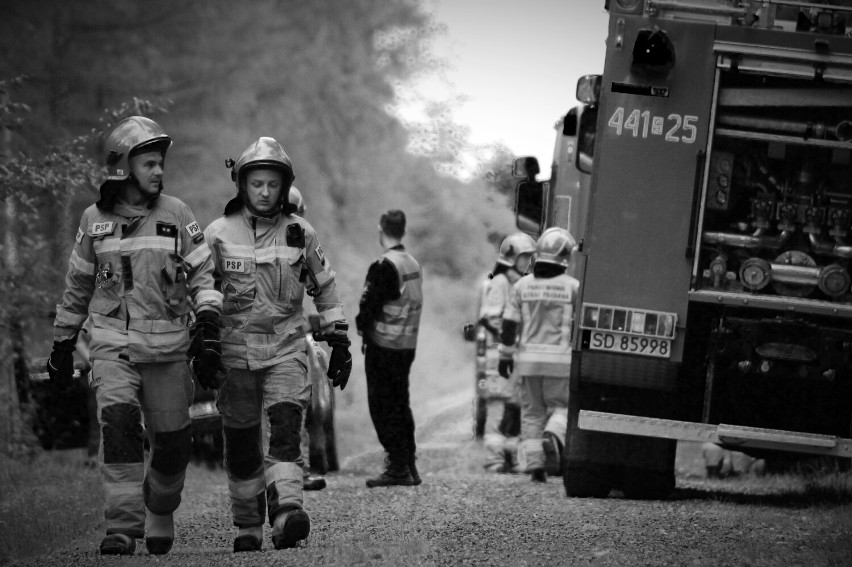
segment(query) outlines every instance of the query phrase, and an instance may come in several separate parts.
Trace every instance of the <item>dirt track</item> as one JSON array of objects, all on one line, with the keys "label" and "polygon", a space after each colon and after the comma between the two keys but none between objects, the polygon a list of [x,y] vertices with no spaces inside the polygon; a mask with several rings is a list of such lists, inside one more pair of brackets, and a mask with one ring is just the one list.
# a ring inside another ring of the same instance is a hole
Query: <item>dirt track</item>
[{"label": "dirt track", "polygon": [[133,558],[101,558],[96,551],[101,532],[73,541],[50,556],[29,561],[29,565],[160,564],[185,565],[267,565],[274,561],[302,565],[750,565],[852,565],[852,506],[824,503],[816,505],[773,494],[745,495],[734,482],[711,485],[680,475],[673,500],[644,502],[625,500],[615,493],[605,500],[565,498],[560,479],[552,478],[545,486],[532,484],[525,475],[488,476],[481,472],[482,446],[469,438],[468,403],[461,403],[419,428],[420,466],[425,482],[417,488],[366,489],[363,480],[380,470],[380,454],[361,455],[344,462],[342,472],[329,476],[329,487],[323,491],[306,493],[306,508],[312,517],[312,532],[306,546],[289,551],[273,551],[268,526],[264,537],[265,552],[235,556],[231,551],[235,529],[231,526],[224,471],[192,466],[183,503],[177,513],[178,537],[173,551],[165,558],[149,557],[141,540]]}]

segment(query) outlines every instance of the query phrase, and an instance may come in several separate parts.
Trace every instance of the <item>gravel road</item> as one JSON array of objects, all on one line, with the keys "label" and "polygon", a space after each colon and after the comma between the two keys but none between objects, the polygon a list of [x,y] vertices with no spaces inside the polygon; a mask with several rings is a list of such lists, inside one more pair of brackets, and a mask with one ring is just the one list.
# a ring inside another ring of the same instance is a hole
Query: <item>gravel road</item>
[{"label": "gravel road", "polygon": [[342,472],[328,476],[330,486],[324,491],[306,493],[306,507],[312,518],[312,532],[306,545],[295,550],[272,550],[269,528],[265,528],[265,552],[235,555],[231,551],[235,528],[231,527],[224,471],[193,466],[190,470],[184,500],[176,515],[178,535],[173,551],[166,557],[149,556],[140,540],[136,556],[128,558],[100,557],[96,552],[101,533],[92,533],[25,565],[134,565],[167,564],[185,566],[236,565],[529,565],[710,565],[791,566],[852,565],[852,506],[827,503],[807,504],[772,494],[742,494],[733,483],[712,489],[703,481],[680,476],[675,496],[669,501],[628,501],[614,491],[607,499],[566,499],[560,478],[551,478],[545,486],[533,484],[523,475],[486,475],[481,472],[483,448],[469,436],[469,404],[461,402],[419,427],[420,467],[424,482],[420,487],[367,489],[363,481],[380,469],[381,457],[378,453],[357,456],[343,463]]}]

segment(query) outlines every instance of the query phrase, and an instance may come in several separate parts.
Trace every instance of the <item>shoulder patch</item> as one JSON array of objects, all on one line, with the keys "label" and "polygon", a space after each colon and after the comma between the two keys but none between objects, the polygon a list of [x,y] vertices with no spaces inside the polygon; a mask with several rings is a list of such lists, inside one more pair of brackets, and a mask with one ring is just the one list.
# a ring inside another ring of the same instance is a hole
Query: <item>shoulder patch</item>
[{"label": "shoulder patch", "polygon": [[197,235],[202,233],[198,224],[196,220],[191,223],[185,226],[185,228],[191,238],[193,238]]},{"label": "shoulder patch", "polygon": [[317,257],[322,265],[325,265],[325,261],[324,254],[322,247],[318,244],[316,248],[315,249],[315,253]]},{"label": "shoulder patch", "polygon": [[109,235],[114,233],[116,225],[115,221],[109,221],[105,222],[98,222],[94,223],[88,228],[89,236],[94,237],[104,236]]},{"label": "shoulder patch", "polygon": [[75,240],[77,244],[81,243],[84,233],[82,229],[78,227],[78,230],[76,235]]}]

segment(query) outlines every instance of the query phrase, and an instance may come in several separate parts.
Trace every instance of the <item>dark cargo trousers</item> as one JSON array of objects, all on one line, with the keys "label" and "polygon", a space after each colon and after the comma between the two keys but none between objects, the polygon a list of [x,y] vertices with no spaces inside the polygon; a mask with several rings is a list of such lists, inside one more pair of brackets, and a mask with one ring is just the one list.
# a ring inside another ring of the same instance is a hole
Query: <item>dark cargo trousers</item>
[{"label": "dark cargo trousers", "polygon": [[391,473],[403,468],[413,461],[416,450],[415,439],[415,425],[410,407],[409,390],[409,372],[415,356],[415,350],[399,350],[389,349],[369,343],[365,355],[365,366],[369,411],[379,440],[388,455],[388,468]]}]

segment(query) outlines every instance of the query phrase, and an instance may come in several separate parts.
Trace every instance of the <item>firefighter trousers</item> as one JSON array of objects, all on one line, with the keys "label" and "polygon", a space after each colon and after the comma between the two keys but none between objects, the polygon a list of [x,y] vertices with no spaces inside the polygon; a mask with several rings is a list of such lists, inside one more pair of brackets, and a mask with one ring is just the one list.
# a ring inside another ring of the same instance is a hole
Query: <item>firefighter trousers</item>
[{"label": "firefighter trousers", "polygon": [[414,419],[410,408],[409,387],[409,372],[415,356],[415,349],[399,350],[389,349],[370,343],[367,347],[365,358],[365,368],[369,411],[379,441],[387,453],[388,467],[392,472],[407,468],[413,461],[416,452]]},{"label": "firefighter trousers", "polygon": [[262,526],[267,514],[271,525],[278,513],[303,508],[303,476],[300,444],[301,438],[302,418],[311,397],[311,387],[304,362],[293,357],[268,368],[254,371],[230,368],[218,393],[217,404],[223,419],[225,462],[234,524],[241,528]]},{"label": "firefighter trousers", "polygon": [[[191,430],[189,408],[193,395],[193,385],[188,366],[185,361],[158,363],[132,364],[124,361],[94,360],[91,373],[91,385],[95,392],[101,435],[99,453],[105,496],[105,521],[107,534],[119,533],[138,538],[144,537],[146,508],[155,514],[164,515],[172,513],[180,504],[186,469],[191,455]],[[147,464],[144,457],[143,417],[150,448]]]},{"label": "firefighter trousers", "polygon": [[567,417],[569,393],[569,381],[567,377],[540,376],[522,376],[521,381],[521,444],[519,450],[519,464],[524,472],[545,468],[545,457],[542,442],[542,437],[545,431],[553,433],[564,446],[567,429]]}]

